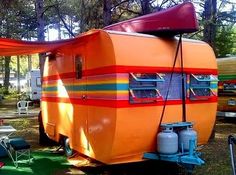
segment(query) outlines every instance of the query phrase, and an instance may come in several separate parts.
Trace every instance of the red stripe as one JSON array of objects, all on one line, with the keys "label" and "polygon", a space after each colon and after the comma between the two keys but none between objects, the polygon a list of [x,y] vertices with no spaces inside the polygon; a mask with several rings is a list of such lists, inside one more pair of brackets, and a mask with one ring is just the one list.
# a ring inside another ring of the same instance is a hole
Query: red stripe
[{"label": "red stripe", "polygon": [[227,80],[223,81],[219,81],[218,84],[219,85],[223,85],[225,83],[236,83],[236,80]]},{"label": "red stripe", "polygon": [[[107,107],[118,108],[138,107],[153,106],[161,106],[165,103],[163,101],[161,102],[152,103],[142,104],[130,104],[128,100],[94,100],[90,99],[84,100],[76,98],[67,98],[49,97],[42,97],[42,101],[48,102],[67,103],[77,104],[82,105]],[[187,99],[186,102],[186,104],[191,104],[208,103],[212,103],[217,102],[217,97],[211,97],[210,99],[206,100],[196,100],[192,101]],[[170,105],[177,105],[182,104],[182,100],[170,100],[165,104]]]},{"label": "red stripe", "polygon": [[75,72],[67,72],[69,73],[56,74],[58,75],[45,76],[43,77],[43,81],[47,81],[56,80],[64,79],[75,78],[76,76]]},{"label": "red stripe", "polygon": [[[83,72],[83,76],[87,76],[98,75],[116,73],[127,73],[134,72],[141,73],[164,72],[171,72],[173,68],[169,67],[160,67],[134,66],[106,66],[108,67],[94,68],[96,69],[84,70]],[[76,76],[75,72],[67,72],[69,73],[64,73],[56,75],[47,76],[43,77],[43,81],[58,80],[60,79],[75,78]],[[190,74],[190,73],[205,74],[212,74],[217,75],[217,69],[210,69],[204,68],[206,69],[194,68],[184,68],[184,72]],[[181,68],[174,68],[174,72],[181,72]]]},{"label": "red stripe", "polygon": [[[106,66],[108,67],[103,67],[84,71],[84,75],[94,75],[98,74],[117,73],[128,73],[133,72],[142,73],[161,72],[171,72],[173,68],[169,67],[157,67],[139,66]],[[187,73],[193,73],[210,74],[214,74],[214,75],[218,74],[217,69],[212,69],[204,68],[206,69],[194,68],[184,68],[184,72]],[[174,72],[181,72],[181,68],[174,68]]]}]

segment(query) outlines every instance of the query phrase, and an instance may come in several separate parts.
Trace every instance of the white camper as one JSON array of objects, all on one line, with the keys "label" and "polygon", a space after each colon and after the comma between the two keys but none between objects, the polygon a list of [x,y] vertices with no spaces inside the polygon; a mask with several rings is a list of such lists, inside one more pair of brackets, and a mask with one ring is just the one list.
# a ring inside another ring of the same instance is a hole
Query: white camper
[{"label": "white camper", "polygon": [[42,90],[41,85],[41,81],[40,70],[38,69],[34,69],[36,70],[32,70],[28,72],[27,71],[26,78],[27,82],[26,87],[27,85],[26,90],[26,94],[32,102],[33,101],[39,101],[41,97],[41,92]]}]

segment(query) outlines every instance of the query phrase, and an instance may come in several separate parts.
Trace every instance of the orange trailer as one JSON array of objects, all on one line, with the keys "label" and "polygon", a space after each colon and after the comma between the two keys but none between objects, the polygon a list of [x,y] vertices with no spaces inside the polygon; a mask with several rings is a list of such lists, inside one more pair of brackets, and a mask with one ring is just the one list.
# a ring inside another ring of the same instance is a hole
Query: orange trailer
[{"label": "orange trailer", "polygon": [[[109,164],[142,161],[145,153],[156,152],[157,148],[157,136],[160,132],[160,125],[164,123],[192,122],[197,134],[197,145],[206,144],[211,134],[215,121],[217,105],[217,68],[216,59],[212,49],[208,44],[200,41],[174,38],[174,35],[198,30],[192,3],[187,3],[170,9],[170,13],[160,13],[160,23],[157,16],[155,26],[151,15],[119,23],[119,30],[126,31],[130,29],[144,33],[148,33],[152,35],[104,30],[92,30],[73,39],[62,41],[44,43],[20,41],[5,39],[0,39],[0,55],[16,55],[47,52],[47,57],[45,61],[42,86],[40,131],[45,132],[50,139],[64,144],[67,153],[71,154],[73,150],[104,163]],[[202,164],[195,155],[195,139],[189,138],[189,155],[186,160],[190,164]],[[186,158],[183,147],[181,157],[173,155],[176,161]],[[179,20],[169,20],[170,15],[177,16]],[[156,33],[166,37],[155,37]],[[178,148],[178,138],[174,145]],[[190,11],[190,15],[185,15],[186,11]],[[192,20],[187,20],[188,25],[186,25],[186,17]],[[118,26],[114,25],[110,29]]]},{"label": "orange trailer", "polygon": [[[149,35],[99,30],[92,30],[75,39],[73,43],[64,45],[53,50],[48,56],[45,63],[43,79],[43,89],[41,102],[43,125],[49,137],[58,142],[65,137],[72,149],[101,162],[108,164],[126,162],[141,161],[144,152],[152,152],[156,150],[156,137],[160,123],[160,119],[168,84],[172,70],[174,71],[163,119],[163,123],[182,121],[181,74],[179,59],[181,55],[178,55],[176,65],[172,67],[174,60],[178,40],[176,38],[168,39],[159,38]],[[198,133],[198,145],[206,144],[211,134],[215,121],[217,102],[217,68],[215,56],[210,46],[203,42],[199,41],[183,39],[183,49],[186,101],[186,120],[194,123],[194,128]]]}]

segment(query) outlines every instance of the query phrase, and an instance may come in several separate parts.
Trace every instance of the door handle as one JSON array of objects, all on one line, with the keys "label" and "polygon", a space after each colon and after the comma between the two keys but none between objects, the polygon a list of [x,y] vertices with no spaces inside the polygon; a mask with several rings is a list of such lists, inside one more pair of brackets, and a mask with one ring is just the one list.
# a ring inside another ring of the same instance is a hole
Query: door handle
[{"label": "door handle", "polygon": [[83,94],[82,96],[82,100],[86,100],[87,99],[87,95]]}]

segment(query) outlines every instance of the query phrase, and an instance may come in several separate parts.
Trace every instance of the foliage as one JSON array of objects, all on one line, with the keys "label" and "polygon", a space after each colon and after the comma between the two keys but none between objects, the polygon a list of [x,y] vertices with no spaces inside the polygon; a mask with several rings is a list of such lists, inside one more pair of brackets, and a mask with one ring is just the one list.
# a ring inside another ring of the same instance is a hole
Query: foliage
[{"label": "foliage", "polygon": [[[52,28],[58,31],[58,39],[65,38],[70,38],[82,32],[84,32],[93,28],[102,28],[107,25],[149,13],[162,10],[187,1],[185,0],[161,0],[159,1],[153,0],[72,0],[3,0],[0,3],[0,36],[21,39],[34,40],[37,38],[42,41],[45,34]],[[236,13],[234,0],[192,0],[193,4],[195,5],[200,26],[200,30],[194,34],[186,35],[184,36],[203,40],[209,43],[214,49],[217,56],[223,56],[227,54],[232,54],[236,52],[235,41],[234,36],[235,30],[233,27],[236,21]],[[21,75],[24,75],[27,70],[27,62],[25,56],[21,56]],[[10,66],[16,71],[16,62],[13,56]],[[42,5],[40,13],[38,10],[37,5],[40,1]],[[5,71],[10,68],[5,67]]]},{"label": "foliage", "polygon": [[1,86],[0,89],[0,96],[3,95],[4,95],[4,87]]},{"label": "foliage", "polygon": [[27,33],[33,30],[32,29],[32,28],[36,28],[35,24],[36,22],[34,18],[31,17],[35,16],[33,14],[33,8],[29,2],[30,1],[22,0],[13,0],[9,1],[3,0],[5,1],[1,1],[0,6],[1,9],[0,14],[0,22],[1,20],[0,26],[1,24],[0,34],[1,36],[14,38],[19,39],[23,39],[21,38],[26,37],[31,33]]},{"label": "foliage", "polygon": [[[25,77],[25,76],[29,69],[28,68],[29,64],[28,66],[28,56],[24,55],[20,56],[20,75],[21,77]],[[34,54],[36,55],[32,55],[31,60],[32,69],[38,69],[39,67],[39,60],[38,55]],[[17,71],[17,58],[18,57],[14,56],[11,58],[11,62],[10,64],[11,70],[15,71],[16,73]]]},{"label": "foliage", "polygon": [[216,55],[219,57],[224,57],[228,55],[233,53],[233,48],[235,48],[236,38],[236,36],[235,29],[228,26],[223,26],[218,29],[216,37]]}]

